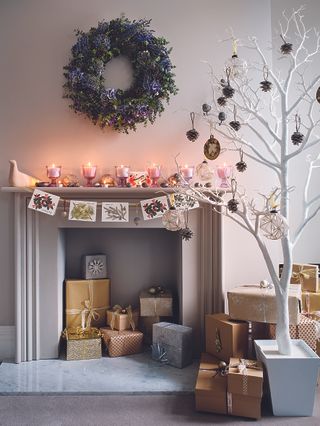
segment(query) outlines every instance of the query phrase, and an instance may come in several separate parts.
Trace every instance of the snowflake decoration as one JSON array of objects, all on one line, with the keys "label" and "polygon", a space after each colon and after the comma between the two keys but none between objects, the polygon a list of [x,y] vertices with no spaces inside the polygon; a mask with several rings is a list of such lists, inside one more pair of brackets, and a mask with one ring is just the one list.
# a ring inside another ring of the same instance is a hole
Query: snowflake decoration
[{"label": "snowflake decoration", "polygon": [[94,275],[96,275],[102,272],[104,265],[102,261],[98,259],[93,259],[93,260],[89,262],[88,266],[88,270]]}]

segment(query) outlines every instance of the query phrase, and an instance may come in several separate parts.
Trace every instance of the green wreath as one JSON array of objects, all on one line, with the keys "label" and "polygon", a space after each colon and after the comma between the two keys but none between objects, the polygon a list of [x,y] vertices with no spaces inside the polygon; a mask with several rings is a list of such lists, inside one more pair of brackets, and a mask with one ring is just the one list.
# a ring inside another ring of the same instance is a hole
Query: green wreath
[{"label": "green wreath", "polygon": [[[109,126],[118,131],[128,133],[129,130],[136,130],[136,124],[141,123],[145,125],[149,122],[153,123],[158,115],[164,111],[164,101],[169,102],[170,95],[178,93],[174,81],[173,66],[169,57],[172,48],[167,48],[168,43],[163,37],[155,37],[150,29],[150,20],[131,21],[126,18],[122,17],[108,22],[99,22],[97,28],[91,28],[89,32],[76,31],[77,41],[72,48],[72,57],[68,65],[64,67],[66,81],[64,85],[64,97],[72,100],[70,106],[75,112],[84,114],[101,127]],[[103,72],[107,63],[120,54],[126,56],[131,62],[133,69],[133,85],[127,90],[106,88]]]}]

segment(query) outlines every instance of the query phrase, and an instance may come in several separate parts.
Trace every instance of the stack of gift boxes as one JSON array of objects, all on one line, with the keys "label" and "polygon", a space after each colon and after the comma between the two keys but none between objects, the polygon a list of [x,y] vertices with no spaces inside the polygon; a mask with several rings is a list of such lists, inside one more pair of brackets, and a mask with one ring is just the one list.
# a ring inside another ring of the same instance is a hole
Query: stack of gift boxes
[{"label": "stack of gift boxes", "polygon": [[143,340],[148,344],[152,343],[153,326],[164,319],[171,319],[173,312],[172,292],[161,287],[154,287],[140,293],[140,309],[133,309],[129,306],[125,307],[118,305],[111,306],[110,292],[111,286],[110,280],[106,278],[106,255],[95,255],[93,256],[84,256],[83,263],[83,279],[66,280],[64,289],[65,309],[65,328],[61,336],[60,347],[60,356],[68,360],[91,359],[100,358],[104,350],[112,357],[134,354],[142,351],[143,345]]}]

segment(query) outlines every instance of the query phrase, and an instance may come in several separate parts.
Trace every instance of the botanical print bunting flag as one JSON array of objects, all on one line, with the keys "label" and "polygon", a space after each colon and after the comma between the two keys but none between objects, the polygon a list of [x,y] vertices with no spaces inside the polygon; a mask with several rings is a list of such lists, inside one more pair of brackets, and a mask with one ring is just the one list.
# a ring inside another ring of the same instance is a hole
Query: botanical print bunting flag
[{"label": "botanical print bunting flag", "polygon": [[70,200],[69,215],[69,220],[81,221],[94,222],[96,221],[96,216],[97,204],[96,202],[84,201],[80,201]]},{"label": "botanical print bunting flag", "polygon": [[60,198],[61,197],[36,189],[35,189],[33,193],[32,197],[29,203],[28,208],[53,216],[56,212]]},{"label": "botanical print bunting flag", "polygon": [[113,202],[103,202],[102,205],[102,214],[101,218],[102,222],[129,222],[129,203]]},{"label": "botanical print bunting flag", "polygon": [[185,194],[180,194],[176,193],[175,195],[174,193],[174,205],[176,209],[194,209],[199,207],[199,203],[196,199],[189,195]]},{"label": "botanical print bunting flag", "polygon": [[169,210],[168,200],[166,196],[144,200],[140,202],[142,210],[144,220],[156,219],[157,218],[162,217],[164,213],[168,210]]}]

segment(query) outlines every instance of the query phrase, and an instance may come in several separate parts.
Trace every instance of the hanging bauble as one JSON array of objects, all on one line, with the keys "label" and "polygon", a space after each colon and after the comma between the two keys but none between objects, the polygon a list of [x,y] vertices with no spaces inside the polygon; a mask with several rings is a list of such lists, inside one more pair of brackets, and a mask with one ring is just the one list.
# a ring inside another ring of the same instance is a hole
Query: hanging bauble
[{"label": "hanging bauble", "polygon": [[287,235],[289,227],[287,222],[285,218],[278,212],[274,209],[267,212],[261,216],[260,221],[260,229],[264,232],[264,236],[269,239],[273,240],[277,240],[281,239]]},{"label": "hanging bauble", "polygon": [[268,80],[268,76],[269,72],[268,71],[268,67],[266,66],[263,67],[263,72],[264,80],[260,82],[260,88],[261,88],[263,92],[267,92],[271,91],[272,87],[272,83]]},{"label": "hanging bauble", "polygon": [[235,92],[235,90],[231,87],[230,82],[230,77],[231,71],[230,67],[227,67],[226,70],[227,82],[226,82],[223,80],[221,80],[221,83],[223,87],[222,92],[225,98],[232,98]]},{"label": "hanging bauble", "polygon": [[316,99],[318,102],[319,104],[320,102],[320,86],[317,90],[316,95]]},{"label": "hanging bauble", "polygon": [[218,98],[217,101],[218,105],[222,107],[224,107],[227,103],[227,99],[223,96],[222,96]]},{"label": "hanging bauble", "polygon": [[193,112],[191,112],[190,115],[192,127],[193,128],[186,132],[186,134],[187,138],[192,142],[193,142],[199,137],[199,133],[198,132],[194,127],[195,113]]},{"label": "hanging bauble", "polygon": [[205,115],[206,115],[210,112],[211,108],[211,106],[209,104],[205,103],[202,105],[202,110],[204,114]]},{"label": "hanging bauble", "polygon": [[299,115],[297,113],[295,116],[296,127],[296,131],[291,135],[291,140],[294,146],[295,145],[299,145],[303,142],[304,136],[299,130],[301,125],[301,119]]},{"label": "hanging bauble", "polygon": [[219,121],[220,121],[219,125],[221,125],[223,122],[224,121],[226,120],[226,114],[223,112],[219,112],[218,117]]},{"label": "hanging bauble", "polygon": [[182,228],[179,232],[179,233],[181,236],[183,240],[188,241],[191,239],[194,233],[193,232],[189,227],[184,227],[186,228]]},{"label": "hanging bauble", "polygon": [[234,120],[229,123],[230,126],[236,131],[238,131],[240,129],[241,125],[239,121],[237,120],[236,113],[236,107],[234,104]]},{"label": "hanging bauble", "polygon": [[245,161],[243,159],[243,151],[241,147],[239,151],[240,153],[240,161],[236,163],[236,168],[239,172],[243,172],[247,169],[247,165]]},{"label": "hanging bauble", "polygon": [[225,65],[230,68],[231,72],[230,77],[234,79],[240,79],[245,77],[247,73],[248,69],[248,66],[246,61],[238,57],[237,50],[237,40],[233,39],[232,46],[232,54],[231,58],[227,61]]},{"label": "hanging bauble", "polygon": [[282,54],[286,54],[286,55],[291,53],[293,49],[293,47],[292,43],[290,43],[286,42],[285,38],[281,35],[281,37],[283,41],[283,43],[280,48]]},{"label": "hanging bauble", "polygon": [[213,178],[214,174],[210,168],[208,163],[205,159],[204,161],[196,166],[196,175],[199,179],[200,181],[204,182],[209,181]]},{"label": "hanging bauble", "polygon": [[204,146],[204,156],[210,160],[215,160],[219,155],[221,150],[220,143],[213,135],[210,135],[210,137],[206,142]]},{"label": "hanging bauble", "polygon": [[235,198],[237,190],[237,182],[233,177],[231,180],[231,186],[232,198],[228,201],[227,205],[227,209],[232,213],[233,213],[237,212],[239,203]]},{"label": "hanging bauble", "polygon": [[162,222],[165,228],[170,231],[179,231],[182,227],[182,222],[181,211],[176,209],[174,208],[176,207],[170,207],[170,209],[163,214],[162,218]]}]

